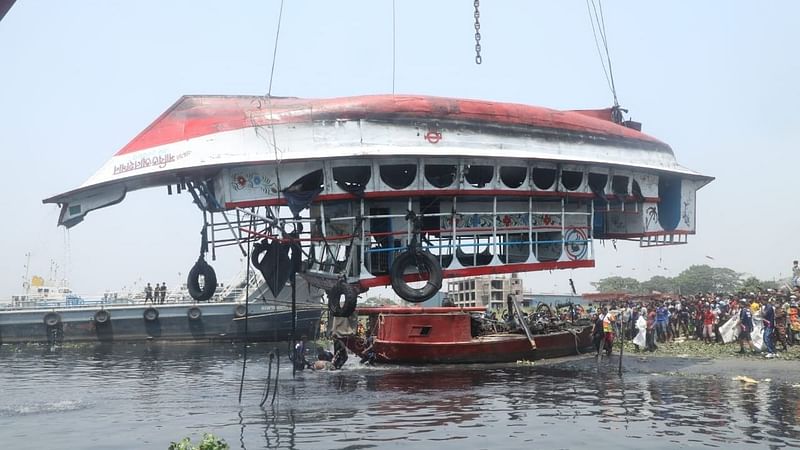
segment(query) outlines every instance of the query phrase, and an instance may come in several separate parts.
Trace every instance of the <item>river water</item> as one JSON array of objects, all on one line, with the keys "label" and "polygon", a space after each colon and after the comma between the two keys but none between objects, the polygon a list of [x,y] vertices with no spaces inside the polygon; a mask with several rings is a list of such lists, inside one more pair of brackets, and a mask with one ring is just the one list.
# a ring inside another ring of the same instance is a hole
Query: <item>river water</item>
[{"label": "river water", "polygon": [[[242,403],[237,402],[243,358],[241,344],[175,345],[151,343],[77,346],[55,350],[36,346],[0,346],[0,449],[166,449],[170,443],[188,435],[196,442],[205,431],[225,439],[233,449],[290,448],[380,448],[396,446],[407,448],[547,448],[763,448],[800,447],[800,389],[795,364],[771,380],[752,385],[733,380],[730,366],[715,371],[713,361],[653,359],[643,364],[637,356],[624,360],[626,371],[620,378],[615,357],[598,362],[593,358],[581,357],[526,366],[514,364],[425,367],[361,367],[353,356],[341,372],[301,372],[294,378],[285,358],[279,372],[276,402],[260,408],[271,345],[250,346]],[[692,375],[691,366],[706,369]]]}]

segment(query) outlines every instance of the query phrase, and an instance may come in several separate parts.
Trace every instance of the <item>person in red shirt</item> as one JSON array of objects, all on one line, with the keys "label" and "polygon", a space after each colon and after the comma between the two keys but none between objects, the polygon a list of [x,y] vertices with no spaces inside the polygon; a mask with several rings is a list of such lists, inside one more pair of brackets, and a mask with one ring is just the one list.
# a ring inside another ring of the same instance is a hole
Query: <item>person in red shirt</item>
[{"label": "person in red shirt", "polygon": [[713,328],[714,322],[716,318],[714,314],[711,310],[710,306],[705,306],[703,312],[703,338],[705,342],[709,343],[713,343],[715,339],[714,329]]}]

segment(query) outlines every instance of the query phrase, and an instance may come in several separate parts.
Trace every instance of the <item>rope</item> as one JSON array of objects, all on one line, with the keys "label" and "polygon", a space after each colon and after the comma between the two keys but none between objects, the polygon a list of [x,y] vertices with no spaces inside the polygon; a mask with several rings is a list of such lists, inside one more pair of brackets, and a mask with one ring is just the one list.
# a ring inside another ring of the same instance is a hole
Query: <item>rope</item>
[{"label": "rope", "polygon": [[271,97],[271,93],[275,67],[277,50],[281,24],[282,18],[282,13],[284,4],[284,0],[281,0],[275,41],[274,45],[272,63],[271,67],[270,76],[267,95]]},{"label": "rope", "polygon": [[395,96],[396,65],[396,0],[392,0],[392,95]]},{"label": "rope", "polygon": [[280,366],[280,353],[278,348],[276,347],[274,351],[276,355],[276,373],[273,392],[271,401],[271,405],[274,405],[275,400],[278,389],[279,372]]},{"label": "rope", "polygon": [[273,361],[274,357],[274,352],[270,352],[269,354],[268,371],[266,380],[265,385],[265,389],[264,394],[260,403],[259,406],[263,407],[264,404],[267,400],[269,396],[271,384],[272,366]]}]

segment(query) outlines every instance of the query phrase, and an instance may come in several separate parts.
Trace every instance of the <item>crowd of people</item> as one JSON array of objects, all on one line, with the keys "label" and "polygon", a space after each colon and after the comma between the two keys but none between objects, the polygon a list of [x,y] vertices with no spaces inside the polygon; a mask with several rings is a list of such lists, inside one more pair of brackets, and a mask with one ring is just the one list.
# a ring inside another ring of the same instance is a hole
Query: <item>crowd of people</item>
[{"label": "crowd of people", "polygon": [[593,337],[597,352],[605,351],[610,354],[612,345],[617,334],[621,334],[624,339],[633,341],[637,349],[654,352],[660,343],[667,343],[681,338],[701,341],[709,344],[739,342],[740,353],[761,352],[768,358],[778,356],[778,348],[785,352],[789,346],[800,343],[800,324],[798,300],[800,296],[800,287],[795,286],[793,290],[787,289],[731,294],[703,293],[687,296],[663,296],[612,301],[606,306],[589,309],[593,323]]}]

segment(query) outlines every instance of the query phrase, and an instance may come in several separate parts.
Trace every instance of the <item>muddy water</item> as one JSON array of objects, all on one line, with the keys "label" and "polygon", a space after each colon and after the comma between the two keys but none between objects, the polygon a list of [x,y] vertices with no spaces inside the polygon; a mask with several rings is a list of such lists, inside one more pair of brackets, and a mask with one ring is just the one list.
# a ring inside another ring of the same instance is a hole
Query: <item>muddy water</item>
[{"label": "muddy water", "polygon": [[[270,346],[251,346],[242,402],[237,401],[242,364],[240,345],[223,345],[145,345],[81,346],[55,350],[39,347],[0,346],[0,442],[3,448],[26,449],[166,449],[170,442],[189,435],[195,440],[208,431],[225,439],[233,449],[288,448],[476,448],[736,448],[800,447],[800,390],[797,363],[768,367],[768,361],[745,361],[723,364],[685,359],[626,359],[624,376],[617,376],[617,358],[598,362],[592,358],[577,358],[528,366],[515,365],[418,367],[361,367],[353,359],[339,372],[301,372],[292,380],[291,369],[283,359],[275,404],[260,408]],[[769,381],[751,384],[731,380],[733,375],[748,373],[750,365],[756,378],[772,377]]]}]

